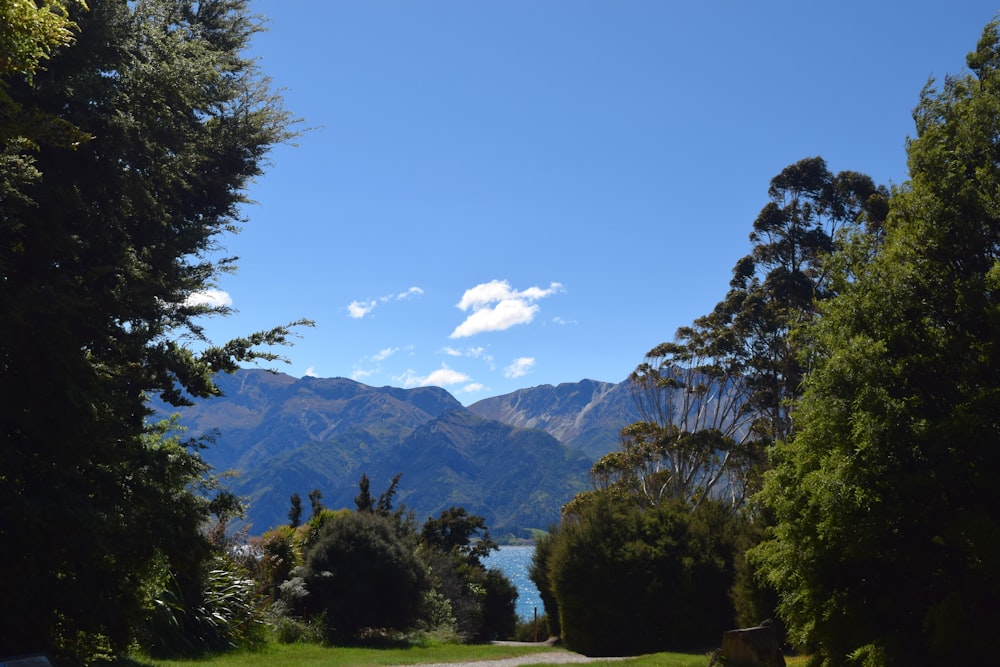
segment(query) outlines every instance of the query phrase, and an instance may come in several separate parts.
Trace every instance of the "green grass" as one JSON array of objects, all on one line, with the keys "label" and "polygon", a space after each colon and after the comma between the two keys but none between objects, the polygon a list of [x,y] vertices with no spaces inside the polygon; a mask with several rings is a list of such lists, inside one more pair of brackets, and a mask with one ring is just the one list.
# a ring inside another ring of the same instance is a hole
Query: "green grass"
[{"label": "green grass", "polygon": [[[156,660],[139,656],[131,663],[133,667],[352,667],[399,665],[415,665],[433,663],[475,661],[506,658],[528,654],[538,654],[538,665],[546,665],[544,653],[561,649],[542,646],[510,646],[443,644],[421,645],[399,648],[326,647],[316,644],[271,644],[259,651],[224,654],[201,659],[183,660]],[[659,653],[620,661],[599,661],[588,664],[600,667],[705,667],[708,661],[706,654]]]},{"label": "green grass", "polygon": [[328,647],[317,644],[299,643],[295,644],[271,644],[262,650],[221,654],[207,658],[187,660],[156,660],[144,657],[135,659],[137,667],[195,667],[203,665],[213,667],[302,667],[412,665],[424,663],[470,661],[496,659],[554,650],[547,647],[518,647],[483,645],[437,644],[425,646],[419,645],[400,648]]}]

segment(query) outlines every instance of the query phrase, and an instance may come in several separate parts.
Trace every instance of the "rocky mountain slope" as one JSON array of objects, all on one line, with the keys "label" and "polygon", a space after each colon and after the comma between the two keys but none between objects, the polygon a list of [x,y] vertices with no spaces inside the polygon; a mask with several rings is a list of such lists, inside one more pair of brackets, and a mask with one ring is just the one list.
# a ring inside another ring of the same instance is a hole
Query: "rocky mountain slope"
[{"label": "rocky mountain slope", "polygon": [[[526,428],[473,413],[443,389],[430,387],[409,389],[371,387],[345,378],[297,378],[249,368],[216,380],[225,396],[195,402],[194,406],[176,409],[154,404],[161,413],[178,412],[190,436],[214,435],[214,444],[202,452],[217,471],[233,470],[232,490],[250,500],[249,519],[254,535],[287,521],[290,494],[298,492],[303,498],[314,489],[321,490],[326,508],[352,507],[361,473],[369,475],[373,493],[382,492],[396,473],[403,473],[395,501],[415,511],[419,522],[455,504],[484,517],[496,536],[526,536],[528,528],[545,528],[557,521],[560,507],[585,487],[592,456],[565,444],[541,428]],[[555,420],[556,412],[568,414],[582,401],[587,388],[575,400],[563,397],[558,411],[548,410],[549,418],[537,420],[548,425],[573,421],[568,415]],[[588,420],[578,420],[583,428],[562,430],[576,439],[589,432]],[[532,418],[525,404],[520,414],[527,424]]]},{"label": "rocky mountain slope", "polygon": [[585,379],[575,383],[563,383],[556,386],[542,385],[479,401],[469,406],[469,410],[482,417],[497,420],[512,426],[542,429],[567,446],[582,451],[593,460],[619,447],[619,433],[623,427],[640,419],[626,382],[616,384]]}]

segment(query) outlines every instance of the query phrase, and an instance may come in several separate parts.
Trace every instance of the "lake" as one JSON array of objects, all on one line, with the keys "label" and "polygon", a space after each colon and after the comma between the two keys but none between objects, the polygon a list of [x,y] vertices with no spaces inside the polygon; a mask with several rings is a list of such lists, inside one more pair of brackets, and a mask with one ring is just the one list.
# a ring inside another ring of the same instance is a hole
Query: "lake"
[{"label": "lake", "polygon": [[538,590],[528,575],[535,546],[501,546],[498,551],[491,553],[488,557],[483,559],[483,564],[488,568],[498,568],[506,575],[518,590],[518,597],[516,609],[517,614],[524,622],[533,620],[536,608],[539,616],[545,614]]}]

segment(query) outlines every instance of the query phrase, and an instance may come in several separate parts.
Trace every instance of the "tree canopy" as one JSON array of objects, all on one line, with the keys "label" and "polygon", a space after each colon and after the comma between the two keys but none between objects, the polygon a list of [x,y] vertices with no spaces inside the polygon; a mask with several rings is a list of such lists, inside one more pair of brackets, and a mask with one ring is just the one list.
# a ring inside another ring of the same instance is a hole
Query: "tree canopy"
[{"label": "tree canopy", "polygon": [[782,597],[780,609],[796,642],[811,648],[829,666],[855,659],[871,665],[971,664],[995,652],[991,633],[1000,623],[1000,488],[995,482],[1000,463],[1000,349],[1000,208],[1000,168],[996,148],[1000,132],[1000,35],[993,21],[967,61],[972,74],[947,78],[939,89],[928,84],[915,111],[917,136],[908,142],[910,180],[894,192],[881,241],[860,235],[846,252],[871,261],[845,260],[856,275],[841,283],[842,293],[821,307],[821,316],[809,329],[809,368],[791,439],[777,445],[762,497],[777,519],[770,538],[752,554]]},{"label": "tree canopy", "polygon": [[[0,334],[1,405],[0,442],[0,540],[6,545],[0,569],[0,596],[7,602],[0,616],[0,654],[46,650],[56,655],[79,655],[103,642],[119,650],[132,640],[150,582],[164,569],[192,569],[204,549],[199,529],[209,513],[207,500],[192,494],[192,483],[202,472],[196,448],[162,444],[148,437],[146,397],[154,391],[172,403],[215,393],[212,376],[251,359],[278,359],[278,355],[260,345],[288,343],[289,328],[279,327],[220,345],[205,340],[198,318],[227,312],[196,298],[234,263],[221,252],[220,238],[240,227],[247,183],[261,173],[269,147],[289,139],[291,119],[252,60],[242,54],[259,26],[242,0],[93,2],[2,3],[3,11],[38,9],[44,28],[33,44],[3,30],[3,92],[12,106],[73,128],[89,138],[75,145],[27,136],[6,119],[3,136],[5,154],[31,157],[4,167],[0,206],[0,309],[6,320]],[[43,69],[30,70],[40,55],[50,55]],[[13,66],[12,53],[27,54],[22,65]],[[72,45],[65,33],[78,26]]]}]

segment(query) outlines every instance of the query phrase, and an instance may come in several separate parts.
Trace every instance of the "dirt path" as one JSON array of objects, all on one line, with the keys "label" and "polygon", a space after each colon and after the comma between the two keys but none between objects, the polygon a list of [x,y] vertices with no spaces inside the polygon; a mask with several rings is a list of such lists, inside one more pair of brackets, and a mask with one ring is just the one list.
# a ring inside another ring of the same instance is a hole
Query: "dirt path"
[{"label": "dirt path", "polygon": [[525,655],[503,659],[462,662],[423,664],[409,667],[521,667],[529,665],[558,664],[575,664],[600,662],[605,663],[616,660],[620,660],[624,658],[592,658],[567,651],[550,652]]},{"label": "dirt path", "polygon": [[[557,651],[525,655],[502,659],[461,662],[425,664],[410,667],[522,667],[530,665],[559,664],[606,663],[626,659],[613,657],[597,658],[592,658],[568,651],[561,650]],[[537,645],[515,642],[493,642],[499,645]]]}]

